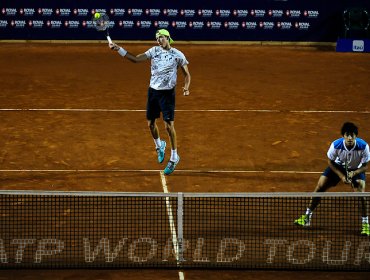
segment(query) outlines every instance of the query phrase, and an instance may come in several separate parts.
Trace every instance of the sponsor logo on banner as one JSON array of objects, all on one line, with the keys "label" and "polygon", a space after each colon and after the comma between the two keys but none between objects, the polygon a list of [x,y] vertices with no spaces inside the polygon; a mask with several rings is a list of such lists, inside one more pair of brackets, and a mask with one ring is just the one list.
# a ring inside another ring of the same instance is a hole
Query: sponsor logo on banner
[{"label": "sponsor logo on banner", "polygon": [[182,9],[180,10],[180,14],[181,16],[190,17],[194,17],[195,13],[195,10],[189,9]]},{"label": "sponsor logo on banner", "polygon": [[119,21],[119,26],[123,28],[127,28],[129,29],[133,28],[134,24],[134,22],[132,21]]},{"label": "sponsor logo on banner", "polygon": [[315,10],[305,10],[303,13],[304,16],[310,18],[317,18],[319,15],[319,11]]},{"label": "sponsor logo on banner", "polygon": [[111,16],[123,16],[125,13],[125,9],[121,9],[115,8],[114,9],[110,9],[109,13],[110,13]]},{"label": "sponsor logo on banner", "polygon": [[12,16],[13,16],[17,14],[17,9],[15,8],[2,8],[1,14],[2,13],[3,15]]},{"label": "sponsor logo on banner", "polygon": [[202,29],[204,26],[204,22],[202,21],[195,21],[191,22],[190,20],[189,25],[189,27],[195,29]]},{"label": "sponsor logo on banner", "polygon": [[266,10],[251,10],[250,12],[251,16],[256,17],[264,17],[266,13]]},{"label": "sponsor logo on banner", "polygon": [[152,22],[150,21],[137,21],[136,24],[137,27],[140,28],[150,28],[152,24]]},{"label": "sponsor logo on banner", "polygon": [[99,13],[105,13],[106,14],[107,13],[105,9],[104,9],[98,8],[100,9],[92,9],[91,11],[91,15],[93,15],[98,12]]},{"label": "sponsor logo on banner", "polygon": [[89,21],[83,20],[81,24],[83,28],[95,28],[95,27],[92,21],[90,19]]},{"label": "sponsor logo on banner", "polygon": [[268,10],[268,15],[271,17],[276,17],[274,18],[281,17],[284,15],[284,11],[282,10]]},{"label": "sponsor logo on banner", "polygon": [[247,17],[248,15],[248,10],[233,10],[233,15],[237,17]]},{"label": "sponsor logo on banner", "polygon": [[58,20],[49,20],[46,22],[46,26],[52,28],[61,28],[62,25],[62,21]]},{"label": "sponsor logo on banner", "polygon": [[40,15],[47,16],[51,16],[53,13],[53,9],[49,8],[38,8],[38,14]]},{"label": "sponsor logo on banner", "polygon": [[178,9],[163,9],[163,15],[171,17],[176,17],[178,14]]},{"label": "sponsor logo on banner", "polygon": [[11,26],[15,28],[24,28],[26,24],[26,21],[24,20],[12,20],[10,23]]},{"label": "sponsor logo on banner", "polygon": [[173,25],[171,26],[177,29],[185,29],[187,25],[186,21],[172,21],[171,25]]},{"label": "sponsor logo on banner", "polygon": [[80,23],[79,21],[67,20],[69,21],[65,21],[64,24],[64,26],[67,28],[78,28]]},{"label": "sponsor logo on banner", "polygon": [[264,21],[259,23],[259,27],[266,30],[270,30],[274,28],[274,22],[266,22]]},{"label": "sponsor logo on banner", "polygon": [[290,22],[277,22],[276,24],[277,28],[284,30],[288,30],[292,28],[292,23]]},{"label": "sponsor logo on banner", "polygon": [[169,22],[167,21],[154,21],[153,25],[155,26],[153,27],[162,28],[168,28],[169,24]]},{"label": "sponsor logo on banner", "polygon": [[33,16],[35,13],[35,9],[33,8],[21,8],[19,9],[19,13],[20,15],[29,16]]},{"label": "sponsor logo on banner", "polygon": [[229,17],[231,13],[231,10],[216,10],[215,12],[216,16],[223,17]]},{"label": "sponsor logo on banner", "polygon": [[8,21],[6,20],[0,20],[0,28],[2,28],[7,27],[8,23]]},{"label": "sponsor logo on banner", "polygon": [[307,22],[296,22],[295,24],[295,28],[301,30],[308,30],[310,26],[311,25]]},{"label": "sponsor logo on banner", "polygon": [[159,9],[146,9],[145,12],[146,15],[151,16],[159,16],[161,12],[161,10]]},{"label": "sponsor logo on banner", "polygon": [[198,15],[202,17],[211,17],[213,15],[213,11],[209,9],[199,9],[198,11]]},{"label": "sponsor logo on banner", "polygon": [[239,27],[239,22],[224,22],[224,28],[229,29],[238,29]]},{"label": "sponsor logo on banner", "polygon": [[137,17],[138,16],[142,16],[143,12],[143,9],[127,9],[127,13],[128,15]]},{"label": "sponsor logo on banner", "polygon": [[207,27],[211,29],[220,29],[222,24],[221,22],[217,21],[208,21],[207,23]]},{"label": "sponsor logo on banner", "polygon": [[243,27],[244,25],[246,29],[248,29],[253,30],[257,28],[257,22],[244,22]]},{"label": "sponsor logo on banner", "polygon": [[42,28],[44,24],[45,23],[41,20],[29,20],[28,25],[29,27],[36,28]]},{"label": "sponsor logo on banner", "polygon": [[286,12],[286,16],[293,18],[296,18],[301,16],[301,11],[299,10],[287,10]]},{"label": "sponsor logo on banner", "polygon": [[55,10],[55,14],[59,16],[70,16],[71,13],[71,9],[65,8],[58,8]]},{"label": "sponsor logo on banner", "polygon": [[363,40],[353,40],[352,47],[353,52],[364,52],[365,48],[365,45]]},{"label": "sponsor logo on banner", "polygon": [[77,9],[73,9],[73,14],[76,16],[87,16],[89,14],[89,10],[87,9],[79,9],[75,8]]}]

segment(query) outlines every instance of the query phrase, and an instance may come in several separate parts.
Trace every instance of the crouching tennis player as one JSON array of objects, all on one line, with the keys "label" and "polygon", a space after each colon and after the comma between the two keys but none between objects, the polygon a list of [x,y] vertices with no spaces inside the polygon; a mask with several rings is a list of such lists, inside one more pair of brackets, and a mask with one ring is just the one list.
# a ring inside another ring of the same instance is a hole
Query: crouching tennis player
[{"label": "crouching tennis player", "polygon": [[[347,122],[342,125],[341,133],[343,137],[332,142],[327,153],[329,166],[324,171],[318,181],[316,188],[314,192],[325,192],[330,188],[336,186],[341,181],[345,184],[351,185],[354,190],[358,192],[365,192],[366,177],[365,173],[367,169],[367,164],[370,160],[369,149],[369,145],[363,140],[357,137],[358,133],[358,129],[356,125],[350,122]],[[304,227],[310,226],[311,219],[313,212],[320,203],[322,197],[312,197],[309,205],[304,215],[293,222],[297,225]],[[362,222],[361,235],[370,236],[369,222],[368,217],[368,204],[365,197],[360,197],[361,206]]]}]

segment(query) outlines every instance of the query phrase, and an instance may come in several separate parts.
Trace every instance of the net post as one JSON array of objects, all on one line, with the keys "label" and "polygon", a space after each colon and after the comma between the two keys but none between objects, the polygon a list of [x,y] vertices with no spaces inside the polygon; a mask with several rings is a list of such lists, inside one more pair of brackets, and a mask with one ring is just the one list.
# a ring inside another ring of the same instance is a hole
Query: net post
[{"label": "net post", "polygon": [[184,246],[183,237],[183,200],[184,194],[181,192],[179,192],[177,196],[178,203],[177,204],[177,219],[178,239],[178,262],[180,263],[184,261],[185,261],[183,255],[183,244]]}]

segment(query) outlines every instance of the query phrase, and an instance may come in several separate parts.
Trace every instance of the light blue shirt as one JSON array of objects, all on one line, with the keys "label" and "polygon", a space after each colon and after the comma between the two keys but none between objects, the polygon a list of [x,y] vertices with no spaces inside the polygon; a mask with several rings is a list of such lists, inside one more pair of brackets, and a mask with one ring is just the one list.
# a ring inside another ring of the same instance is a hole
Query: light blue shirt
[{"label": "light blue shirt", "polygon": [[340,165],[344,166],[347,161],[349,171],[357,169],[361,167],[363,163],[367,163],[370,159],[369,146],[365,141],[360,138],[356,138],[355,143],[352,149],[350,150],[347,149],[344,138],[340,138],[332,142],[327,153],[328,158],[333,161]]}]

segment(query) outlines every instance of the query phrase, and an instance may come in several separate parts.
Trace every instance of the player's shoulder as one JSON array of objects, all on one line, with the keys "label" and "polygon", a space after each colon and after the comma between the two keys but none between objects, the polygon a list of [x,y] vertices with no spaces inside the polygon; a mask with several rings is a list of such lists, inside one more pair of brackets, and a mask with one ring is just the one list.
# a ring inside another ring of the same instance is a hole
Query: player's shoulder
[{"label": "player's shoulder", "polygon": [[344,139],[342,138],[338,138],[340,139],[337,139],[332,142],[332,146],[336,149],[345,149],[344,144]]},{"label": "player's shoulder", "polygon": [[356,138],[356,149],[363,150],[365,149],[368,144],[366,141],[360,138]]},{"label": "player's shoulder", "polygon": [[161,48],[158,46],[154,46],[150,48],[145,52],[148,53],[157,53],[161,51]]},{"label": "player's shoulder", "polygon": [[184,53],[177,49],[173,47],[171,47],[170,52],[171,52],[177,55],[185,57]]}]

